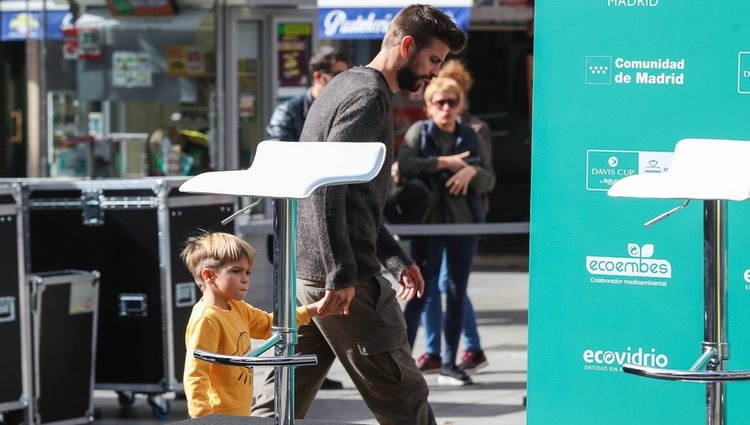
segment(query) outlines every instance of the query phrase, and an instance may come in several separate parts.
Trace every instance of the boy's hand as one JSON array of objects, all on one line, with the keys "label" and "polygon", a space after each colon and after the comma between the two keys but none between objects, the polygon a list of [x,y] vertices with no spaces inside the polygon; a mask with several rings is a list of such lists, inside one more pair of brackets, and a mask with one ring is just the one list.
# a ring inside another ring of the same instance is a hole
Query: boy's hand
[{"label": "boy's hand", "polygon": [[323,298],[315,304],[321,303],[318,307],[318,314],[322,317],[333,315],[349,315],[349,306],[355,294],[355,286],[345,288],[336,290],[327,290]]}]

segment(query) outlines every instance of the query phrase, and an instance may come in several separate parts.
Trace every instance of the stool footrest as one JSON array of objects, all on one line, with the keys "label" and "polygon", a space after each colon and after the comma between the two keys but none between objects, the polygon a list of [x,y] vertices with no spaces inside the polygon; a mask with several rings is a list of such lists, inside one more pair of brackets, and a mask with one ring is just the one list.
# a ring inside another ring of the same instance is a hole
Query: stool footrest
[{"label": "stool footrest", "polygon": [[212,363],[225,365],[246,367],[265,366],[313,366],[318,364],[317,356],[313,354],[290,356],[278,356],[254,357],[231,355],[226,355],[208,352],[203,350],[194,350],[194,357],[198,359]]},{"label": "stool footrest", "polygon": [[737,381],[750,380],[750,370],[734,371],[729,371],[681,370],[657,368],[631,364],[625,364],[622,366],[623,372],[645,377],[657,379],[690,382],[700,382],[704,383],[709,382],[732,381]]}]

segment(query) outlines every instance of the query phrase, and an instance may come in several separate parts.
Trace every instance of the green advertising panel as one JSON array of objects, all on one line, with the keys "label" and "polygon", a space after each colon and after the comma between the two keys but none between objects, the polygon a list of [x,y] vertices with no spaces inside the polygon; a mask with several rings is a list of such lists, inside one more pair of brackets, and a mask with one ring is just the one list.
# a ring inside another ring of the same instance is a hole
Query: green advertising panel
[{"label": "green advertising panel", "polygon": [[[703,350],[703,202],[696,201],[649,229],[643,223],[682,203],[678,200],[610,198],[606,191],[617,181],[632,174],[667,172],[676,142],[685,138],[750,140],[750,2],[743,0],[713,2],[693,0],[536,0],[535,21],[529,331],[528,424],[705,424],[705,384],[663,381],[622,373],[622,363],[632,363],[659,368],[689,369]],[[750,203],[728,202],[728,332],[730,369],[750,369],[750,236]],[[727,424],[746,424],[750,415],[750,382],[727,383]]]}]

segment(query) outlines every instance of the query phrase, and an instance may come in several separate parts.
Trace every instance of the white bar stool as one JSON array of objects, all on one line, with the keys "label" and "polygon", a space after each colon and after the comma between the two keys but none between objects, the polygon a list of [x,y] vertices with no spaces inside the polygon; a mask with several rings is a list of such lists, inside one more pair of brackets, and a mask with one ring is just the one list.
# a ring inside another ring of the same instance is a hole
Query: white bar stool
[{"label": "white bar stool", "polygon": [[[314,190],[323,186],[362,183],[370,181],[377,176],[385,160],[386,149],[383,143],[280,142],[276,141],[263,141],[258,146],[252,166],[248,170],[208,172],[201,174],[185,182],[180,188],[182,192],[275,198],[274,225],[274,301],[275,307],[273,336],[267,343],[243,356],[230,356],[196,350],[195,357],[209,362],[246,367],[261,366],[275,366],[275,424],[294,424],[294,366],[317,365],[317,357],[313,355],[294,355],[297,338],[297,331],[295,311],[296,295],[296,201],[311,195]],[[274,345],[275,357],[258,357]],[[225,223],[239,215],[242,210],[229,217]]]},{"label": "white bar stool", "polygon": [[674,199],[686,199],[683,203],[644,224],[649,227],[687,205],[690,200],[702,200],[704,204],[704,340],[702,344],[702,353],[689,370],[662,369],[631,364],[622,365],[624,372],[657,379],[702,382],[706,383],[706,423],[710,425],[723,425],[725,420],[725,381],[750,380],[750,371],[724,371],[725,362],[729,359],[729,346],[726,334],[727,323],[726,306],[726,200],[743,201],[750,198],[750,141],[690,138],[681,140],[676,144],[672,163],[668,171],[660,174],[640,174],[627,177],[615,183],[608,191],[609,196],[620,197]]}]

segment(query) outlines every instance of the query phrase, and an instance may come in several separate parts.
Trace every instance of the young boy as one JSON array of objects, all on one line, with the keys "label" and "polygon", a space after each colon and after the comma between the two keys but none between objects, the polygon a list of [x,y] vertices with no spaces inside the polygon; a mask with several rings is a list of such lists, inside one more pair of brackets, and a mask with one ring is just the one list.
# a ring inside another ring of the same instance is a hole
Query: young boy
[{"label": "young boy", "polygon": [[[187,349],[183,381],[190,416],[196,418],[215,413],[229,415],[250,415],[253,389],[253,370],[242,367],[219,365],[195,359],[193,353],[195,349],[230,355],[244,355],[250,348],[251,338],[264,339],[271,337],[273,315],[253,307],[243,301],[249,289],[251,271],[254,263],[255,251],[247,242],[231,234],[207,232],[199,236],[189,238],[181,256],[202,292],[202,297],[194,306],[186,330],[185,340]],[[296,314],[298,324],[307,324],[312,316],[317,315],[320,302],[299,307]]]}]

